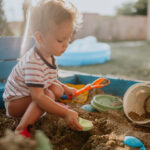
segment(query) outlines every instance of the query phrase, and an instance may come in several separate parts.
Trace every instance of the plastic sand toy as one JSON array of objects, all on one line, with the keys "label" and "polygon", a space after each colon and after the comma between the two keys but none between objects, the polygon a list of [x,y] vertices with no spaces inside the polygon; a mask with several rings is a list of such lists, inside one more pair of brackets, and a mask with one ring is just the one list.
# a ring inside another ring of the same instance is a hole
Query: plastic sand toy
[{"label": "plastic sand toy", "polygon": [[53,150],[52,144],[50,142],[48,138],[42,131],[39,131],[37,132],[35,138],[36,136],[37,146],[36,150]]},{"label": "plastic sand toy", "polygon": [[93,109],[95,108],[93,107],[89,104],[86,104],[80,107],[80,108],[89,112],[93,112],[97,110]]},{"label": "plastic sand toy", "polygon": [[122,104],[122,100],[118,97],[114,96],[101,94],[102,95],[98,95],[94,96],[93,100],[91,101],[91,105],[97,110],[100,112],[103,112],[107,110],[119,110],[123,108]]},{"label": "plastic sand toy", "polygon": [[141,148],[138,150],[146,150],[145,146],[144,145],[138,138],[131,136],[125,136],[123,143],[128,146],[134,148]]},{"label": "plastic sand toy", "polygon": [[[89,91],[86,91],[77,96],[75,96],[70,99],[69,100],[67,95],[63,95],[58,101],[62,102],[63,103],[73,102],[76,103],[82,103],[83,104],[87,101],[88,97]],[[77,90],[79,90],[83,88],[84,86],[85,88],[85,84],[71,84],[67,83],[66,85],[70,87],[75,88]],[[64,98],[62,97],[65,96]]]},{"label": "plastic sand toy", "polygon": [[128,119],[134,123],[138,124],[139,125],[146,126],[150,127],[148,124],[149,122],[150,124],[150,117],[149,113],[150,109],[150,85],[149,85],[146,83],[138,83],[133,85],[129,88],[128,89],[124,95],[123,102],[123,106],[124,112]]},{"label": "plastic sand toy", "polygon": [[[77,96],[81,94],[81,93],[85,93],[84,92],[94,88],[101,88],[106,86],[111,83],[110,82],[108,79],[104,78],[99,78],[93,82],[92,83],[87,85],[81,89],[80,89],[75,92],[75,96]],[[65,100],[66,99],[72,99],[72,95],[66,96],[67,95],[63,95],[61,98]],[[70,102],[70,101],[71,100],[67,101]],[[81,103],[81,101],[78,102]]]},{"label": "plastic sand toy", "polygon": [[26,138],[30,138],[31,134],[30,136],[30,131],[32,127],[32,125],[28,125],[24,130],[19,133],[19,135],[21,135],[25,137]]},{"label": "plastic sand toy", "polygon": [[82,126],[83,130],[81,131],[88,131],[92,129],[93,128],[93,124],[92,121],[87,120],[80,117],[78,119],[79,124]]}]

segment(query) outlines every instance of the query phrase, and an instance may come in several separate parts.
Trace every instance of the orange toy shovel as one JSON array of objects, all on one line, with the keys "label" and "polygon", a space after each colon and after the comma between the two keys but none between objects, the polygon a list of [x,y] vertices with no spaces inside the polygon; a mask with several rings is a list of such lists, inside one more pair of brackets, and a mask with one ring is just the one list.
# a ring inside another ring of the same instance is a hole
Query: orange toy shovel
[{"label": "orange toy shovel", "polygon": [[[84,87],[83,88],[76,91],[74,95],[77,96],[86,91],[94,88],[101,88],[107,86],[109,83],[110,85],[110,80],[109,80],[105,78],[100,78],[96,80],[90,84],[88,84]],[[71,95],[68,96],[64,94],[64,95],[60,98],[64,100],[64,103],[66,99],[72,99],[73,96]]]}]

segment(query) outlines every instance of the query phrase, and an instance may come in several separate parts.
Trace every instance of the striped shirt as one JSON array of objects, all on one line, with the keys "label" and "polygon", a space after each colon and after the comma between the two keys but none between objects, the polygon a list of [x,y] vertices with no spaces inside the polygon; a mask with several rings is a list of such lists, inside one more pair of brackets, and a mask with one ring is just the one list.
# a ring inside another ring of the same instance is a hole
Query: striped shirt
[{"label": "striped shirt", "polygon": [[19,61],[13,69],[10,75],[9,76],[5,86],[5,88],[3,96],[4,101],[9,101],[15,99],[16,99],[31,95],[30,94],[29,87],[37,87],[46,88],[50,86],[57,78],[58,72],[58,70],[55,59],[52,55],[52,64],[45,60],[43,56],[41,55],[36,47],[35,47],[31,49],[19,60]]}]

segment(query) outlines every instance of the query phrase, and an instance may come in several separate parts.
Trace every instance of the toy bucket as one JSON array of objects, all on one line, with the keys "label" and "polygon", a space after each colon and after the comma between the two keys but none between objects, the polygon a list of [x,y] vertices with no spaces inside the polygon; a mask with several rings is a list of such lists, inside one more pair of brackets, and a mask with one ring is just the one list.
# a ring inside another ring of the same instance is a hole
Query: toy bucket
[{"label": "toy bucket", "polygon": [[145,124],[149,124],[150,122],[150,85],[149,85],[145,83],[139,83],[135,84],[128,89],[124,95],[123,102],[123,106],[124,112],[128,119],[134,123],[141,125]]}]

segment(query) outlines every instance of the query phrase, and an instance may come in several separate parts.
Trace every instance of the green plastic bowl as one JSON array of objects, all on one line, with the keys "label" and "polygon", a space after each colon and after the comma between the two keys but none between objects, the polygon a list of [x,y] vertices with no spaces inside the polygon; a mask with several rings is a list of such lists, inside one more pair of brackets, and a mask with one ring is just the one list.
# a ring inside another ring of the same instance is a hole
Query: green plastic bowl
[{"label": "green plastic bowl", "polygon": [[93,100],[91,101],[91,105],[97,110],[101,112],[103,112],[107,110],[119,110],[123,108],[122,101],[119,97],[108,95],[107,95],[101,94],[103,95],[98,95],[94,96]]},{"label": "green plastic bowl", "polygon": [[108,109],[101,108],[103,107],[99,107],[92,101],[91,100],[91,104],[97,111],[102,112],[106,111]]},{"label": "green plastic bowl", "polygon": [[78,119],[79,124],[82,126],[83,130],[81,131],[88,131],[92,129],[93,128],[93,124],[92,121],[87,120],[80,117]]}]

